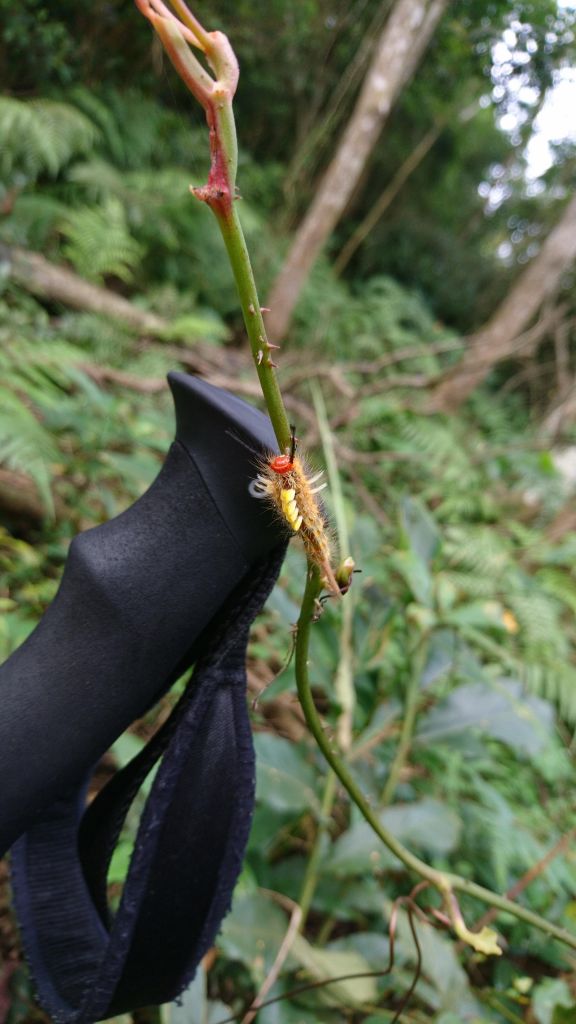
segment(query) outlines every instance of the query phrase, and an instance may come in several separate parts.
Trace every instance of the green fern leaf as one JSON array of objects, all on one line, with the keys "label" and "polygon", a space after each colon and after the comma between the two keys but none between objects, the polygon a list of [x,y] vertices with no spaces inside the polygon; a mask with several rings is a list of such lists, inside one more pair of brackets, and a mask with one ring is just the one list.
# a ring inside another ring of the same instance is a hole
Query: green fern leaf
[{"label": "green fern leaf", "polygon": [[48,99],[20,100],[9,97],[0,97],[0,135],[2,142],[0,153],[0,172],[4,181],[9,181],[16,175],[23,175],[30,181],[44,173],[54,176],[74,157],[90,152],[96,144],[99,134],[97,127],[81,112],[69,104]]},{"label": "green fern leaf", "polygon": [[81,207],[71,211],[65,220],[60,224],[60,229],[65,239],[64,254],[80,274],[90,280],[101,281],[105,275],[114,275],[125,281],[132,281],[134,268],[138,265],[144,253],[143,246],[132,237],[128,229],[124,208],[118,200],[110,197],[102,207]]},{"label": "green fern leaf", "polygon": [[4,387],[0,387],[0,462],[9,468],[26,474],[33,479],[48,511],[53,512],[52,498],[50,489],[51,465],[58,457],[58,451],[50,435],[26,404],[13,393]]}]

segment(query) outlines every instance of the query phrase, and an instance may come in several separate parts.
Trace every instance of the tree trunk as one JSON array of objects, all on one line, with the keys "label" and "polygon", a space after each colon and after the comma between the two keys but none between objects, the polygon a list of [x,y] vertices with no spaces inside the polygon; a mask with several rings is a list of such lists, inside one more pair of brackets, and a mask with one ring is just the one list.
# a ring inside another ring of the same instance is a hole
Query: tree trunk
[{"label": "tree trunk", "polygon": [[155,335],[160,334],[167,326],[167,322],[155,314],[138,308],[128,300],[103,287],[90,283],[69,268],[51,263],[38,253],[0,244],[0,262],[4,263],[11,279],[38,297],[57,301],[69,307],[99,314],[119,320],[138,330]]},{"label": "tree trunk", "polygon": [[310,207],[296,234],[288,256],[273,286],[268,303],[271,308],[266,320],[268,336],[274,342],[282,338],[288,329],[300,293],[321,250],[343,213],[379,137],[383,126],[401,90],[412,76],[450,0],[397,0],[379,40],[356,106],[336,152],[320,184]]},{"label": "tree trunk", "polygon": [[513,355],[517,337],[530,323],[546,299],[555,294],[560,287],[563,275],[576,258],[576,195],[565,208],[559,221],[547,237],[538,254],[520,275],[503,301],[486,324],[472,339],[464,356],[439,382],[432,393],[429,408],[433,411],[447,412],[456,409],[486,377],[497,363]]},{"label": "tree trunk", "polygon": [[417,169],[441,134],[442,125],[434,125],[424,136],[398,169],[392,180],[385,188],[375,203],[354,231],[343,247],[334,263],[334,273],[340,276],[358,249],[384,215],[410,177]]}]

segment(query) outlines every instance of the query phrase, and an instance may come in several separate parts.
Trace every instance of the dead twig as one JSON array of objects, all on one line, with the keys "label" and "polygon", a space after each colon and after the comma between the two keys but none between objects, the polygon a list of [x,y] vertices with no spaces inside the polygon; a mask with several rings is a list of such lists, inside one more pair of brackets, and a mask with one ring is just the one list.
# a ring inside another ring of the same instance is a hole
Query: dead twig
[{"label": "dead twig", "polygon": [[302,918],[302,910],[298,903],[288,898],[270,890],[262,890],[286,908],[290,908],[291,914],[289,925],[272,966],[259,991],[248,1010],[242,1019],[241,1024],[251,1024],[270,990],[274,985],[285,962],[298,932]]}]

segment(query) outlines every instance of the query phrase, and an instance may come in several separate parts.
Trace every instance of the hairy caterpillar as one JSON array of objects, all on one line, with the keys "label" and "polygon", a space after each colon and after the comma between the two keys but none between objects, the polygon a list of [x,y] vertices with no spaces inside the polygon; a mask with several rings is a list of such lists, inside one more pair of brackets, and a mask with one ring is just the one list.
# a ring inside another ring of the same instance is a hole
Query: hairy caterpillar
[{"label": "hairy caterpillar", "polygon": [[339,597],[341,592],[331,565],[331,547],[324,516],[315,495],[325,487],[325,483],[315,486],[322,475],[323,470],[309,477],[305,464],[295,453],[295,438],[293,437],[290,453],[271,457],[260,463],[258,475],[252,486],[255,496],[268,498],[282,519],[294,533],[298,533],[302,539],[306,553],[311,562],[320,568],[326,587]]}]

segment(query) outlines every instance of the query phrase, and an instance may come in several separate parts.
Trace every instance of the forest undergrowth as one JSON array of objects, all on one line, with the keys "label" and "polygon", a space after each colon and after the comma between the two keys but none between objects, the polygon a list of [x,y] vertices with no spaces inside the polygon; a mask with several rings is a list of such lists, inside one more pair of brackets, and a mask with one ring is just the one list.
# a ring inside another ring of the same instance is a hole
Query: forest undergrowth
[{"label": "forest undergrowth", "polygon": [[[312,669],[315,699],[327,729],[341,739],[349,767],[391,833],[439,869],[453,871],[514,898],[558,925],[576,929],[576,864],[574,858],[574,730],[576,726],[576,520],[572,505],[575,481],[559,470],[558,454],[572,439],[553,443],[539,424],[540,398],[513,381],[519,366],[500,367],[457,415],[429,415],[426,389],[463,351],[462,333],[442,323],[423,294],[384,273],[338,280],[326,259],[314,270],[279,362],[287,404],[301,439],[319,466],[337,457],[326,502],[337,531],[346,531],[357,568],[345,619],[329,600],[314,629]],[[258,401],[222,245],[208,211],[189,200],[188,185],[206,174],[204,133],[136,90],[87,90],[78,85],[58,97],[0,98],[2,213],[0,225],[0,658],[6,658],[22,641],[54,597],[71,537],[127,508],[155,477],[173,434],[173,416],[163,377],[176,365]],[[182,1004],[162,1008],[161,1024],[211,1024],[244,1013],[271,969],[297,906],[306,906],[305,919],[269,996],[286,996],[257,1015],[260,1023],[385,1024],[401,1004],[421,957],[420,975],[402,1022],[565,1024],[576,1019],[576,989],[570,956],[557,944],[513,919],[497,918],[504,956],[492,959],[462,948],[433,919],[415,921],[420,953],[401,909],[395,935],[395,968],[389,975],[350,979],[290,996],[301,983],[385,970],[389,958],[391,905],[412,886],[403,867],[381,848],[337,785],[306,731],[295,694],[291,631],[298,614],[302,553],[294,543],[279,583],[251,634],[249,680],[258,767],[257,805],[248,854],[231,915]],[[91,309],[72,309],[52,293],[32,293],[13,271],[21,251],[37,251],[103,290],[129,299],[136,309],[155,318],[147,329]],[[270,209],[278,190],[278,163],[258,164],[245,153],[241,156],[242,216],[264,292],[282,257]],[[3,875],[0,879],[0,1018],[11,1024],[42,1022],[20,954]],[[135,754],[174,700],[174,694],[116,743],[102,768],[102,778]],[[130,818],[110,869],[111,894],[119,890],[131,849],[136,821]],[[462,909],[471,925],[485,916],[480,904],[463,896]]]}]

